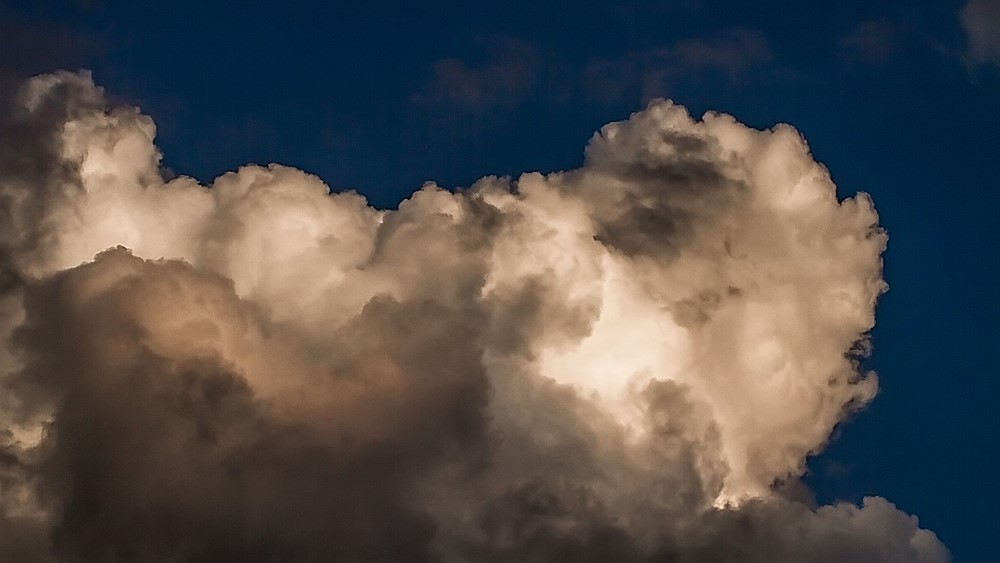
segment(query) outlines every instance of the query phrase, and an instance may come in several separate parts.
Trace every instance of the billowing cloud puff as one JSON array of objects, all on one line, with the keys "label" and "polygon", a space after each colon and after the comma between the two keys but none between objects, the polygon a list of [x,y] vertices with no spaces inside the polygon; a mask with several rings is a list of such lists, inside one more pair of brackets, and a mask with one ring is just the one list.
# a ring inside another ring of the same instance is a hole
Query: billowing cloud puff
[{"label": "billowing cloud puff", "polygon": [[948,561],[938,538],[881,498],[817,508],[799,483],[806,457],[822,448],[837,423],[875,396],[876,377],[858,370],[879,293],[885,236],[866,194],[838,202],[833,183],[794,128],[754,130],[721,113],[693,120],[682,107],[665,100],[595,133],[578,170],[482,180],[457,194],[428,183],[393,210],[374,210],[356,193],[332,193],[317,177],[279,165],[244,167],[204,187],[188,177],[162,178],[153,122],[133,107],[109,107],[88,74],[56,73],[29,81],[2,122],[0,261],[4,272],[0,473],[0,559],[24,561],[769,561]]}]

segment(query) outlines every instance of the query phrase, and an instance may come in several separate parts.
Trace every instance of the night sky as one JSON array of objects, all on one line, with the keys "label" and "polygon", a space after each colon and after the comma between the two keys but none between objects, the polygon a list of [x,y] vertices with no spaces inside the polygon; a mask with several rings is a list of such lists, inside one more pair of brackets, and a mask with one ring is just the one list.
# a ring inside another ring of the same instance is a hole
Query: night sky
[{"label": "night sky", "polygon": [[1000,143],[1000,9],[993,0],[841,2],[732,2],[697,0],[567,4],[540,1],[529,6],[443,2],[409,5],[385,2],[135,2],[100,0],[0,2],[0,86],[6,89],[44,71],[89,69],[112,103],[137,106],[155,121],[165,177],[187,174],[206,184],[246,163],[280,163],[317,175],[335,192],[356,190],[378,209],[393,209],[428,180],[452,191],[466,188],[482,177],[579,168],[587,140],[604,124],[625,119],[655,98],[669,98],[697,117],[712,109],[757,129],[791,123],[807,141],[814,158],[829,170],[841,198],[867,191],[889,236],[883,275],[890,288],[878,301],[872,353],[863,366],[878,372],[880,389],[872,403],[837,427],[827,448],[809,459],[805,481],[821,504],[883,496],[937,535],[957,561],[987,561],[994,550],[998,428],[998,320],[996,211],[1000,202],[996,156]]}]

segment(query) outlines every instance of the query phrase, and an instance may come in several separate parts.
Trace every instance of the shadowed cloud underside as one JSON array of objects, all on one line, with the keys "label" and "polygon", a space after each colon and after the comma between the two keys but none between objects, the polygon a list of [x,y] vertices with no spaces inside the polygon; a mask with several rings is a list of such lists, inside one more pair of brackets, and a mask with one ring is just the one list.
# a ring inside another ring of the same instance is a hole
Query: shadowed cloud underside
[{"label": "shadowed cloud underside", "polygon": [[934,535],[881,497],[850,505],[815,506],[800,480],[807,456],[821,449],[837,424],[876,395],[876,376],[858,371],[880,293],[886,235],[866,194],[838,201],[834,184],[793,127],[754,130],[721,113],[695,118],[665,99],[594,134],[580,169],[484,179],[456,193],[428,183],[393,210],[374,209],[358,193],[334,193],[317,177],[283,165],[245,166],[204,186],[189,177],[163,178],[153,121],[132,107],[111,107],[87,74],[56,73],[31,79],[4,113],[0,182],[0,265],[3,275],[0,419],[0,560],[37,561],[803,561],[948,561],[948,553]]}]

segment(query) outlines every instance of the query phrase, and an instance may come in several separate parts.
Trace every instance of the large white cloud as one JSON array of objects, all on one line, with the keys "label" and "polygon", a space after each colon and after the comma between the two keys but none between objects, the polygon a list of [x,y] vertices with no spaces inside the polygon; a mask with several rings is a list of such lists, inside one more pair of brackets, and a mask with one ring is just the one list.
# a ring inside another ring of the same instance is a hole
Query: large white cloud
[{"label": "large white cloud", "polygon": [[78,561],[327,560],[564,561],[946,561],[948,553],[932,534],[882,499],[816,509],[784,493],[802,475],[806,457],[822,448],[837,422],[875,396],[876,377],[858,371],[879,294],[885,236],[866,194],[839,202],[828,172],[813,160],[802,137],[788,125],[758,132],[721,113],[693,120],[682,107],[663,100],[593,135],[579,170],[509,179],[489,177],[456,194],[429,183],[391,211],[373,209],[356,193],[331,194],[322,180],[293,168],[247,166],[203,186],[186,177],[163,181],[152,121],[132,107],[109,108],[88,74],[57,73],[29,81],[6,127],[32,137],[1,171],[6,331],[0,507],[9,532],[0,532],[0,550]]}]

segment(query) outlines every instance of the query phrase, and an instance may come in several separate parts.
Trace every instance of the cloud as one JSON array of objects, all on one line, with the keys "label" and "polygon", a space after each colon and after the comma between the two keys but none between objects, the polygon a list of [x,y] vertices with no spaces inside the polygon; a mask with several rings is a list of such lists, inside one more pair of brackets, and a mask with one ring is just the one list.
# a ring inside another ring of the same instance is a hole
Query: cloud
[{"label": "cloud", "polygon": [[970,0],[960,12],[960,18],[968,38],[968,59],[974,64],[985,64],[989,63],[1000,65],[1000,21],[1000,5],[991,0]]},{"label": "cloud", "polygon": [[133,107],[109,107],[88,74],[59,73],[35,78],[23,88],[11,120],[22,139],[1,163],[2,261],[12,280],[3,294],[0,429],[0,555],[26,561],[727,561],[948,561],[948,553],[933,534],[882,498],[867,498],[862,505],[813,506],[799,481],[807,456],[821,449],[839,421],[875,396],[876,376],[859,371],[857,357],[874,322],[886,237],[866,194],[838,201],[833,183],[794,128],[783,125],[759,132],[717,112],[696,119],[664,99],[594,134],[580,169],[549,174],[527,173],[516,179],[488,177],[457,193],[427,184],[392,211],[373,209],[357,193],[332,193],[317,177],[279,165],[243,167],[203,186],[188,177],[162,178],[153,122]]},{"label": "cloud", "polygon": [[[70,3],[57,2],[41,9],[37,6],[7,4],[0,6],[0,34],[4,39],[4,55],[0,60],[0,93],[8,95],[15,91],[18,85],[31,76],[52,68],[80,65],[102,52],[105,48],[99,32],[93,25],[79,22],[86,13],[95,9],[85,4],[94,4],[94,0],[84,0]],[[58,23],[49,18],[39,18],[31,12],[51,12],[55,10],[62,10],[68,21],[77,20],[76,25],[70,26]]]},{"label": "cloud", "polygon": [[650,99],[661,96],[676,84],[712,74],[719,74],[728,84],[734,84],[744,79],[749,73],[768,66],[774,59],[765,35],[758,30],[734,29],[718,33],[710,37],[682,40],[669,46],[636,51],[621,57],[592,60],[584,70],[585,91],[597,100],[615,102],[627,99]]},{"label": "cloud", "polygon": [[696,81],[721,79],[727,86],[737,85],[752,75],[770,67],[774,58],[765,34],[757,30],[729,29],[707,37],[682,40],[669,45],[632,51],[620,56],[590,59],[581,64],[553,56],[543,56],[534,45],[510,38],[502,38],[492,42],[483,60],[475,62],[453,57],[436,61],[430,70],[431,76],[421,90],[411,96],[410,102],[423,105],[441,105],[459,110],[482,112],[486,110],[510,109],[532,100],[542,100],[555,104],[565,103],[574,96],[601,103],[644,102],[664,95],[677,85]]},{"label": "cloud", "polygon": [[839,39],[838,43],[844,57],[849,62],[856,60],[869,64],[885,64],[900,48],[900,30],[893,23],[883,20],[864,20],[856,25],[849,34]]},{"label": "cloud", "polygon": [[481,65],[473,65],[459,58],[446,58],[436,61],[432,66],[430,79],[423,89],[412,96],[412,101],[421,104],[445,104],[466,109],[482,109],[486,107],[507,106],[519,103],[535,88],[539,80],[540,58],[535,49],[528,44],[511,38],[501,38],[493,43],[488,50],[486,59]]}]

